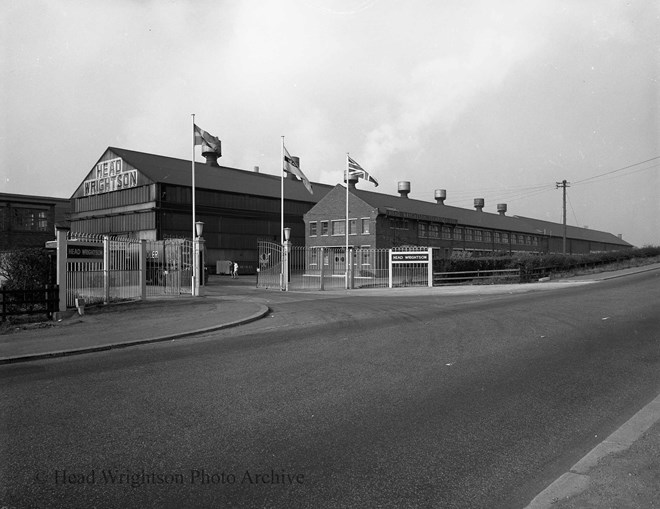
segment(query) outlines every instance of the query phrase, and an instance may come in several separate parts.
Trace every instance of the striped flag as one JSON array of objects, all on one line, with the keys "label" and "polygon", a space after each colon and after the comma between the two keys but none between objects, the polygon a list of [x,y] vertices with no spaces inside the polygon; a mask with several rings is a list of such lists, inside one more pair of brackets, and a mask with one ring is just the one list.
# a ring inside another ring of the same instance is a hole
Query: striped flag
[{"label": "striped flag", "polygon": [[285,147],[283,145],[284,152],[283,169],[287,172],[292,174],[301,179],[303,183],[309,192],[313,194],[312,186],[310,182],[301,170],[297,161],[293,159]]},{"label": "striped flag", "polygon": [[221,156],[221,141],[216,137],[205,131],[196,125],[194,123],[194,145],[206,145],[210,147],[218,156]]},{"label": "striped flag", "polygon": [[350,176],[355,176],[366,180],[374,183],[376,187],[379,185],[376,179],[373,177],[365,170],[355,161],[349,156],[347,156],[348,160],[348,171]]}]

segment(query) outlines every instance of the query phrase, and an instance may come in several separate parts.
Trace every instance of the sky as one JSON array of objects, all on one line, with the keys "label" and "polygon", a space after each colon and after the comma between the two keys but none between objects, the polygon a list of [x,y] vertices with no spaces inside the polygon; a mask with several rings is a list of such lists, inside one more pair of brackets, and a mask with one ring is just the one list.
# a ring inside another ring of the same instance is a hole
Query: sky
[{"label": "sky", "polygon": [[[282,135],[289,153],[300,157],[302,170],[311,181],[334,185],[341,182],[347,152],[381,183],[377,188],[361,180],[359,188],[396,195],[398,181],[411,182],[410,198],[434,202],[434,189],[447,189],[447,205],[472,208],[474,198],[485,198],[485,212],[496,212],[497,203],[507,203],[509,214],[562,222],[562,191],[556,184],[567,179],[567,224],[616,233],[635,246],[660,245],[660,5],[656,0],[247,0],[236,1],[194,0],[0,0],[0,111],[0,192],[69,198],[109,145],[190,160],[192,113],[196,124],[223,141],[221,165],[279,175]],[[197,146],[196,160],[204,161]]]}]

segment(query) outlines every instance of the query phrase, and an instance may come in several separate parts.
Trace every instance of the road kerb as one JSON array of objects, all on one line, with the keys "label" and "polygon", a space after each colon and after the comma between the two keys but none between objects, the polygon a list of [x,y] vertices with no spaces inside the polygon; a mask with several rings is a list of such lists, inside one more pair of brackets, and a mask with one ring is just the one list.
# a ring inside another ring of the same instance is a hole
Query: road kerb
[{"label": "road kerb", "polygon": [[270,313],[270,309],[264,305],[260,305],[259,311],[247,317],[229,322],[209,327],[178,333],[156,337],[123,342],[118,342],[73,349],[67,349],[55,351],[0,358],[0,364],[7,364],[25,362],[60,357],[92,353],[141,345],[158,342],[180,339],[186,337],[212,332],[245,324],[255,321],[265,316]]},{"label": "road kerb", "polygon": [[593,449],[572,467],[533,499],[525,509],[550,509],[559,500],[569,498],[582,492],[588,487],[590,480],[589,472],[594,468],[601,459],[608,455],[626,450],[654,424],[660,420],[660,394],[655,399],[644,407],[619,428]]}]

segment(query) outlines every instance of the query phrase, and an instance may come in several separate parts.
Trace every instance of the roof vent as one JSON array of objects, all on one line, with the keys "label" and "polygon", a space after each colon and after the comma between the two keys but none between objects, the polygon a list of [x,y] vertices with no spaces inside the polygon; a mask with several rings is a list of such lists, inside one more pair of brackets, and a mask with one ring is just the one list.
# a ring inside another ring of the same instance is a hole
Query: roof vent
[{"label": "roof vent", "polygon": [[260,167],[255,165],[253,168],[254,173],[259,173],[260,171]]},{"label": "roof vent", "polygon": [[477,211],[481,212],[485,205],[485,201],[484,198],[475,198],[474,201],[474,207]]},{"label": "roof vent", "polygon": [[410,193],[410,182],[408,181],[399,181],[398,184],[398,193],[399,191],[401,197],[404,198],[408,198],[408,194]]},{"label": "roof vent", "polygon": [[218,153],[206,144],[202,144],[202,154],[206,159],[206,164],[210,166],[219,167],[217,160],[217,158],[222,155]]},{"label": "roof vent", "polygon": [[446,198],[446,190],[444,189],[436,189],[434,193],[435,199],[438,204],[444,205],[444,202]]},{"label": "roof vent", "polygon": [[[348,188],[351,189],[356,189],[356,184],[358,181],[358,176],[351,173],[349,173],[348,176]],[[344,178],[344,182],[346,182],[346,178]]]},{"label": "roof vent", "polygon": [[497,212],[501,215],[503,216],[506,215],[507,209],[507,204],[505,203],[499,203],[501,204],[497,204]]}]

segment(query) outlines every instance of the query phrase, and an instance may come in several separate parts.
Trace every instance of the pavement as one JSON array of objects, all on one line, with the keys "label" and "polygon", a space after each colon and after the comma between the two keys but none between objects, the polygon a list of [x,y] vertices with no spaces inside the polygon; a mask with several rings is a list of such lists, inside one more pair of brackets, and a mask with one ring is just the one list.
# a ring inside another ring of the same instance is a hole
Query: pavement
[{"label": "pavement", "polygon": [[[554,290],[567,284],[587,284],[646,271],[660,271],[660,263],[640,267],[521,285],[483,285],[454,287],[341,290],[290,292],[257,289],[255,276],[232,279],[226,276],[212,276],[202,298],[186,296],[152,298],[142,301],[87,308],[82,316],[78,314],[56,321],[17,325],[4,329],[0,336],[0,365],[89,353],[155,342],[176,340],[255,321],[270,314],[270,306],[297,299],[334,298],[363,295],[432,295],[511,293]],[[633,417],[533,499],[525,509],[630,508],[660,508],[660,394]]]}]

